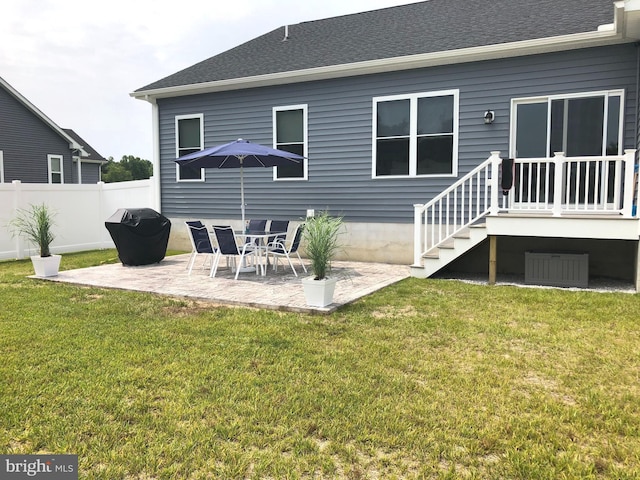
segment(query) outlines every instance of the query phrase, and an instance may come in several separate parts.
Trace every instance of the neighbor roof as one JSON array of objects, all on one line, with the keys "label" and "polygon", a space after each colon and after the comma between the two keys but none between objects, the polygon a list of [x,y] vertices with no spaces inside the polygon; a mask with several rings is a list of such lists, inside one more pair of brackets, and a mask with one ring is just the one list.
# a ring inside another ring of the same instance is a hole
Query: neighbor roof
[{"label": "neighbor roof", "polygon": [[82,155],[81,159],[89,160],[107,162],[107,160],[101,155],[90,145],[72,129],[66,129],[66,128],[62,130],[78,143],[78,144],[82,145],[84,152],[86,152],[86,155]]},{"label": "neighbor roof", "polygon": [[588,32],[596,32],[601,25],[614,23],[614,2],[610,0],[431,0],[411,4],[296,24],[288,26],[288,37],[285,41],[284,26],[139,89],[133,94],[152,90],[228,80],[384,59],[486,46]]}]

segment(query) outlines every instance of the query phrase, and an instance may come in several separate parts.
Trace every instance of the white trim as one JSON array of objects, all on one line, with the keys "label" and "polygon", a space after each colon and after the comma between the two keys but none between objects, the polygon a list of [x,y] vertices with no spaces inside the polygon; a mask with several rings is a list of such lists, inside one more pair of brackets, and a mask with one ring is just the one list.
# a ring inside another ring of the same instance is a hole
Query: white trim
[{"label": "white trim", "polygon": [[161,212],[161,186],[160,163],[160,139],[159,126],[160,122],[159,117],[159,108],[156,102],[151,102],[152,110],[152,147],[153,151],[152,156],[153,174],[152,178],[153,186],[153,207],[159,212]]},{"label": "white trim", "polygon": [[302,110],[303,116],[303,151],[302,155],[306,158],[303,161],[303,176],[295,178],[277,178],[277,167],[273,167],[273,181],[303,181],[308,180],[308,104],[299,104],[297,105],[293,105],[273,107],[272,112],[272,124],[273,148],[277,148],[277,132],[276,113],[280,111]]},{"label": "white trim", "polygon": [[77,182],[75,183],[82,184],[82,161],[80,157],[76,156],[75,156],[73,157],[72,158],[72,163],[77,162],[76,166],[77,174]]},{"label": "white trim", "polygon": [[510,110],[511,119],[509,145],[509,157],[516,158],[516,154],[517,114],[517,106],[524,104],[542,103],[547,104],[547,135],[545,148],[548,157],[552,157],[554,152],[549,152],[550,147],[551,123],[551,102],[554,100],[563,100],[594,97],[604,97],[604,101],[603,148],[602,155],[606,154],[606,147],[604,144],[606,137],[608,105],[608,98],[612,96],[620,97],[619,127],[618,136],[618,155],[622,155],[624,144],[624,122],[625,100],[625,93],[624,89],[613,89],[609,90],[588,91],[549,95],[545,96],[525,97],[512,98]]},{"label": "white trim", "polygon": [[[375,97],[372,97],[372,179],[389,179],[398,178],[402,179],[411,178],[429,178],[458,177],[459,115],[459,89],[445,90]],[[451,173],[418,175],[417,173],[417,137],[418,101],[420,98],[435,97],[443,97],[446,96],[453,96],[453,130],[451,133],[453,141],[452,156]],[[408,175],[376,175],[376,169],[377,143],[377,105],[381,102],[393,101],[396,100],[410,100],[409,165],[409,171]]]},{"label": "white trim", "polygon": [[[61,179],[60,184],[65,184],[64,177],[64,156],[56,154],[47,154],[48,166],[48,184],[59,183],[57,182],[53,182],[52,178],[54,173],[56,174],[60,174]],[[59,159],[60,163],[60,170],[54,172],[52,168],[52,159]]]},{"label": "white trim", "polygon": [[0,150],[0,184],[3,183],[4,183],[4,169],[3,152],[4,151]]},{"label": "white trim", "polygon": [[[204,114],[202,113],[197,114],[175,115],[175,148],[176,158],[180,157],[179,146],[179,130],[178,126],[180,120],[184,120],[198,118],[200,121],[200,143],[199,150],[204,150]],[[205,173],[204,168],[200,168],[201,175],[200,179],[180,179],[180,167],[176,162],[175,166],[176,170],[176,182],[205,182]]]}]

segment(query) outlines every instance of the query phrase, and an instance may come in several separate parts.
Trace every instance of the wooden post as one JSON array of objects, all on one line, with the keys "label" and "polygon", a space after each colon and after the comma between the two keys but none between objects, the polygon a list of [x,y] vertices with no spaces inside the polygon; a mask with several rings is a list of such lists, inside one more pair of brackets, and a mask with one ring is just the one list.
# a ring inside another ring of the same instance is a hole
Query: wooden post
[{"label": "wooden post", "polygon": [[489,245],[490,249],[489,256],[489,278],[488,285],[495,285],[496,281],[497,265],[497,237],[494,235],[489,235]]}]

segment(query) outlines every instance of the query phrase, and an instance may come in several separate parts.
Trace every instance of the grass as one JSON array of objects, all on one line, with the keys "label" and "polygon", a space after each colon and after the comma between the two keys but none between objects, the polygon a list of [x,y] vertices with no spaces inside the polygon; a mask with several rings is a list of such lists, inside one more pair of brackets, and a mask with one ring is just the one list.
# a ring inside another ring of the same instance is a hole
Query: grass
[{"label": "grass", "polygon": [[[72,453],[79,455],[80,478],[103,479],[311,478],[530,479],[640,479],[640,295],[470,285],[454,281],[407,279],[327,316],[220,307],[141,293],[82,287],[25,278],[32,273],[30,262],[0,262],[0,452],[9,454]],[[64,269],[117,261],[115,250],[64,255]]]}]

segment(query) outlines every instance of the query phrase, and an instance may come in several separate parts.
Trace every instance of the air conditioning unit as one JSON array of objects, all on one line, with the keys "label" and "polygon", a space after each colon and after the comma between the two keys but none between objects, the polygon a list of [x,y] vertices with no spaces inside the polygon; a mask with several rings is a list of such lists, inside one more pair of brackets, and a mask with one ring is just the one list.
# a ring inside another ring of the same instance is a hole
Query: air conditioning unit
[{"label": "air conditioning unit", "polygon": [[588,287],[589,257],[588,253],[563,253],[541,252],[525,252],[525,284],[567,287]]}]

